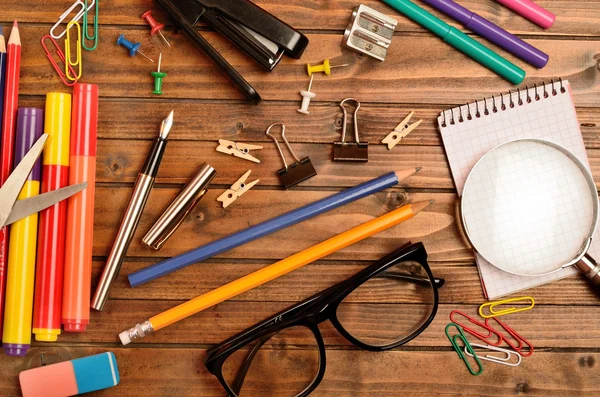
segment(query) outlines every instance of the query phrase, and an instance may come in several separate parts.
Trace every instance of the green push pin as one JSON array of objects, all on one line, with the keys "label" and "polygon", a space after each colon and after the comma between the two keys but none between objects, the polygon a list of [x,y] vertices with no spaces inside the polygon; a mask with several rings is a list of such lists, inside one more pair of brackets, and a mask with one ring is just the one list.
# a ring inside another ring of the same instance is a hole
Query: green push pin
[{"label": "green push pin", "polygon": [[161,67],[162,53],[160,53],[158,63],[158,67],[157,72],[151,72],[151,74],[155,79],[153,94],[160,95],[164,94],[163,93],[162,88],[162,84],[163,78],[167,76],[167,73],[161,72],[160,69]]}]

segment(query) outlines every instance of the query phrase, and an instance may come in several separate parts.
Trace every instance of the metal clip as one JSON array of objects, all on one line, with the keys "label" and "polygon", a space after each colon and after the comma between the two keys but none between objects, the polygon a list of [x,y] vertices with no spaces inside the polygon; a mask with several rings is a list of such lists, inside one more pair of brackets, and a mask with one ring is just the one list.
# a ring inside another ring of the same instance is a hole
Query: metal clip
[{"label": "metal clip", "polygon": [[[297,157],[285,135],[285,125],[282,123],[275,123],[270,125],[266,131],[266,135],[273,140],[284,164],[284,168],[277,171],[280,179],[286,189],[296,185],[316,175],[317,173],[308,156],[301,159]],[[292,164],[288,166],[282,150],[276,138],[272,135],[270,133],[271,128],[278,125],[281,126],[282,131],[281,133],[282,139],[291,154],[296,161]]]},{"label": "metal clip", "polygon": [[226,154],[232,155],[236,157],[244,159],[256,163],[260,163],[260,160],[248,153],[252,150],[259,150],[264,148],[262,146],[246,144],[242,143],[237,143],[229,140],[219,139],[219,146],[215,149],[219,152]]},{"label": "metal clip", "polygon": [[342,43],[343,47],[365,54],[381,61],[384,61],[394,33],[395,28],[398,22],[394,19],[390,17],[364,5],[360,5],[353,10],[350,23],[345,31]]},{"label": "metal clip", "polygon": [[[506,349],[489,345],[484,345],[473,343],[472,342],[471,346],[498,352],[504,353],[506,356],[500,357],[491,354],[487,354],[479,357],[480,359],[490,361],[495,363],[514,367],[520,365],[523,357],[519,354]],[[469,352],[466,345],[463,352],[470,357],[474,357],[474,355]],[[517,356],[517,363],[511,363],[510,361],[512,356]]]},{"label": "metal clip", "polygon": [[[78,22],[72,21],[68,23],[66,30],[67,34],[65,41],[65,74],[68,79],[72,81],[77,81],[81,77],[82,73],[82,67],[81,44],[81,28]],[[76,60],[75,62],[72,61],[71,56],[71,46],[70,33],[69,31],[74,24],[77,28]],[[78,69],[77,75],[71,75],[71,71],[73,71],[76,65]]]},{"label": "metal clip", "polygon": [[[339,104],[343,112],[343,121],[341,142],[334,142],[333,151],[333,161],[351,161],[368,162],[368,142],[360,143],[359,135],[357,115],[361,105],[358,100],[351,98],[346,98]],[[353,115],[353,119],[355,142],[346,143],[345,141],[347,128],[348,114],[344,106],[347,101],[353,101],[357,104]]]},{"label": "metal clip", "polygon": [[[450,314],[450,320],[454,323],[460,326],[467,332],[490,345],[497,346],[501,344],[503,339],[501,334],[497,331],[488,325],[480,322],[459,310],[453,310]],[[487,336],[466,326],[462,324],[454,318],[458,315],[465,317],[470,323],[474,324],[483,329],[487,331]],[[494,342],[489,339],[492,335],[496,336],[498,340]]]},{"label": "metal clip", "polygon": [[[90,5],[89,9],[87,4],[88,0],[84,0],[83,25],[82,46],[85,50],[92,51],[96,49],[98,44],[98,26],[99,4],[99,0],[95,0],[95,7],[93,23],[93,35],[90,36],[88,33],[88,13],[91,8]],[[93,46],[89,48],[86,44],[86,40],[93,40]],[[94,4],[94,0],[92,0],[92,7]]]},{"label": "metal clip", "polygon": [[[86,8],[86,7],[82,0],[76,0],[59,18],[57,22],[53,26],[50,30],[50,35],[55,39],[59,39],[63,37],[66,33],[66,29],[61,33],[57,35],[54,32],[57,27],[64,22],[65,18],[79,6],[81,7],[81,10],[77,12],[77,14],[72,18],[70,22],[74,22],[79,21],[82,17]],[[87,9],[89,11],[95,4],[95,0],[93,0]]]},{"label": "metal clip", "polygon": [[227,207],[234,202],[245,193],[249,190],[261,180],[258,179],[247,184],[245,183],[251,173],[251,170],[249,170],[231,186],[231,188],[227,190],[218,197],[216,200],[223,203],[223,208]]},{"label": "metal clip", "polygon": [[[490,320],[494,320],[499,325],[519,344],[516,345],[507,337],[503,334],[499,333],[504,341],[514,350],[522,356],[524,357],[528,357],[532,355],[534,351],[534,346],[527,340],[519,334],[506,324],[502,322],[496,317],[492,317],[485,320],[486,326],[492,329],[490,323],[489,325]],[[522,351],[526,348],[528,351],[524,352]]]},{"label": "metal clip", "polygon": [[[66,63],[65,56],[55,39],[49,35],[44,35],[41,40],[41,44],[45,53],[51,64],[61,80],[65,85],[70,87],[74,85],[78,81],[69,81],[66,77],[66,75],[62,69],[55,60],[52,54],[46,45],[44,41],[48,39],[51,41],[55,48],[57,54],[61,62]],[[76,75],[76,71],[69,65],[71,75]]]},{"label": "metal clip", "polygon": [[[482,304],[479,308],[479,313],[481,317],[486,318],[490,318],[503,315],[521,312],[532,309],[535,304],[533,297],[526,296],[491,302]],[[495,308],[498,306],[505,305],[509,303],[518,302],[522,302],[527,301],[531,303],[527,306],[519,308],[513,307],[496,311]],[[490,314],[484,314],[484,309],[488,308]]]},{"label": "metal clip", "polygon": [[421,124],[423,120],[419,120],[414,123],[409,125],[409,123],[414,114],[414,111],[411,111],[407,117],[403,120],[386,136],[382,142],[383,144],[387,144],[389,150],[393,149],[400,141]]},{"label": "metal clip", "polygon": [[[446,335],[460,359],[464,362],[468,369],[471,374],[476,376],[481,374],[483,371],[483,366],[477,355],[468,341],[460,326],[454,323],[450,323],[446,326],[445,331]],[[477,363],[479,368],[478,371],[473,370],[466,356],[463,352],[461,348],[458,344],[457,339],[460,339],[463,343],[465,347],[465,351],[471,353],[469,356],[473,357]],[[454,327],[460,332],[454,336],[450,336],[449,328]]]}]

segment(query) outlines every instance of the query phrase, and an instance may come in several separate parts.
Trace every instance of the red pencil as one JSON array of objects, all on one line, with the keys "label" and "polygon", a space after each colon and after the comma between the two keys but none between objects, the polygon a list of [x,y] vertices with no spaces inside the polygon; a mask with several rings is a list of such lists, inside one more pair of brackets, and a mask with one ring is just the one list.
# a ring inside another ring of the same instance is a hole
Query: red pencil
[{"label": "red pencil", "polygon": [[[14,154],[14,140],[16,127],[19,86],[21,50],[21,43],[17,21],[15,20],[7,45],[7,61],[2,129],[0,160],[0,187],[5,183],[12,169]],[[2,329],[6,274],[6,267],[8,252],[8,228],[4,228],[0,230],[0,336]]]}]

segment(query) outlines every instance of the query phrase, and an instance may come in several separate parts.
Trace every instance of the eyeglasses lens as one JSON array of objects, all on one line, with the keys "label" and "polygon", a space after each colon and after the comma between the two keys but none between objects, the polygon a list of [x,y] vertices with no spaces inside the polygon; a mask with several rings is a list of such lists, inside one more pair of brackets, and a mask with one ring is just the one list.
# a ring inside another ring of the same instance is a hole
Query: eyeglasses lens
[{"label": "eyeglasses lens", "polygon": [[378,347],[385,346],[396,343],[408,337],[420,328],[430,316],[434,308],[434,287],[424,267],[416,261],[406,261],[393,266],[367,280],[346,297],[340,304],[337,310],[336,315],[339,322],[348,333],[361,342],[371,346]]},{"label": "eyeglasses lens", "polygon": [[315,336],[309,328],[302,326],[294,326],[260,338],[229,356],[223,365],[222,370],[225,381],[234,392],[240,397],[262,397],[266,396],[285,397],[293,397],[299,395],[311,385],[317,376],[320,365],[320,354],[318,344]]}]

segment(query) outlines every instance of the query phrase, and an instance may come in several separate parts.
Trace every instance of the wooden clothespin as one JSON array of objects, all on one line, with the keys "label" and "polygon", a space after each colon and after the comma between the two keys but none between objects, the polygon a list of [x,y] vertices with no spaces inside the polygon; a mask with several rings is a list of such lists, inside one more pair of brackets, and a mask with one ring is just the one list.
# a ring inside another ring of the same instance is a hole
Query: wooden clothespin
[{"label": "wooden clothespin", "polygon": [[222,153],[232,155],[236,157],[244,159],[256,163],[260,163],[260,160],[252,156],[249,152],[252,150],[259,150],[263,148],[262,146],[241,143],[237,143],[229,140],[219,139],[219,145],[216,150]]},{"label": "wooden clothespin", "polygon": [[413,110],[405,119],[394,128],[394,130],[389,133],[381,143],[387,144],[389,150],[393,149],[400,141],[421,124],[423,120],[419,120],[411,125],[408,124],[414,114]]},{"label": "wooden clothespin", "polygon": [[232,185],[230,189],[227,190],[223,193],[217,198],[218,201],[223,203],[223,208],[227,207],[235,201],[259,182],[259,179],[256,180],[247,184],[245,183],[251,173],[251,170],[249,170]]}]

